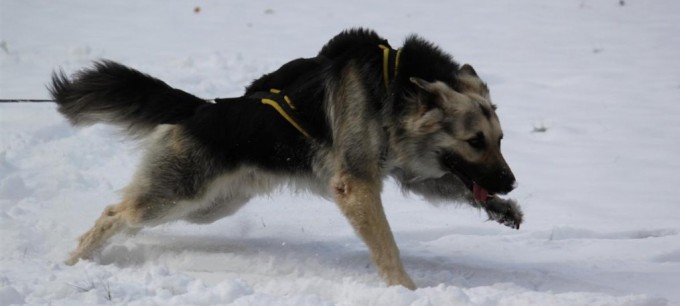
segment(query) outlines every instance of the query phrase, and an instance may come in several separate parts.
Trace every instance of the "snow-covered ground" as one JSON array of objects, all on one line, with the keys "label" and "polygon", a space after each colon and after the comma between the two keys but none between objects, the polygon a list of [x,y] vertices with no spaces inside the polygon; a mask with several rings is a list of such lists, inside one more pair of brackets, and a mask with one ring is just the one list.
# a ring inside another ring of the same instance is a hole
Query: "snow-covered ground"
[{"label": "snow-covered ground", "polygon": [[110,126],[72,129],[51,104],[0,104],[0,304],[65,305],[108,304],[153,305],[586,305],[680,305],[680,34],[680,0],[612,0],[422,1],[247,1],[0,1],[0,98],[47,98],[46,87],[51,71],[60,67],[71,73],[101,57],[119,61],[165,80],[170,84],[206,98],[238,95],[251,80],[293,58],[313,56],[326,41],[341,30],[353,26],[373,27],[396,47],[409,33],[419,33],[453,54],[458,61],[471,63],[489,84],[505,131],[504,152],[521,185],[511,195],[523,205],[527,221],[518,232],[486,221],[483,212],[456,205],[434,207],[413,196],[403,196],[391,182],[383,191],[386,209],[407,269],[421,289],[414,291],[383,285],[370,262],[368,252],[332,203],[315,197],[282,192],[270,198],[258,198],[236,215],[207,226],[172,224],[145,230],[132,239],[118,239],[94,260],[67,266],[62,263],[82,232],[89,228],[105,206],[118,200],[117,190],[125,186],[141,154],[134,143],[123,141]]}]

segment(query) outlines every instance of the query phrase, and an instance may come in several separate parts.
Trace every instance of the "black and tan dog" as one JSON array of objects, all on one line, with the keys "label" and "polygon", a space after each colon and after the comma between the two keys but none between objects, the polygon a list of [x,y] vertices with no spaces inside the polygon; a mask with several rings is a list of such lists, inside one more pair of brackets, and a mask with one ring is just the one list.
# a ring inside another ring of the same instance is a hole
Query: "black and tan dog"
[{"label": "black and tan dog", "polygon": [[53,76],[50,92],[59,105],[59,111],[75,125],[86,125],[101,122],[122,126],[133,136],[146,139],[147,149],[142,161],[121,202],[106,208],[94,227],[80,238],[80,243],[67,262],[71,264],[90,256],[114,235],[177,220],[199,223],[209,223],[234,213],[254,196],[270,192],[283,185],[305,190],[333,199],[369,248],[379,272],[388,284],[416,288],[404,269],[381,203],[382,181],[390,175],[405,189],[434,201],[464,202],[485,209],[490,218],[513,228],[520,228],[522,213],[514,201],[500,198],[495,194],[504,194],[516,187],[515,179],[500,150],[503,134],[486,86],[470,65],[460,66],[448,55],[432,44],[416,36],[407,37],[402,49],[396,50],[374,32],[362,28],[342,32],[328,42],[315,58],[295,60],[253,82],[241,98],[204,100],[169,86],[157,79],[111,61],[102,61],[68,79],[62,72]]}]

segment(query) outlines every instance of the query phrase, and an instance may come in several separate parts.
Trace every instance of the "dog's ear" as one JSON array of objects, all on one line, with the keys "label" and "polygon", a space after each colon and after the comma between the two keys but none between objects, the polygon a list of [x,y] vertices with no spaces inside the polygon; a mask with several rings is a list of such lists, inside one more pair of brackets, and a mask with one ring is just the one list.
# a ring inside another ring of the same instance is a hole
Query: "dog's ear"
[{"label": "dog's ear", "polygon": [[459,72],[461,75],[465,75],[472,76],[478,78],[479,78],[476,72],[472,66],[468,64],[464,64],[459,70]]},{"label": "dog's ear", "polygon": [[423,90],[433,95],[436,98],[431,100],[436,104],[428,106],[433,107],[437,107],[447,109],[455,108],[455,105],[469,100],[466,96],[454,90],[444,83],[439,81],[431,82],[415,77],[411,77],[409,80]]},{"label": "dog's ear", "polygon": [[437,108],[440,108],[441,104],[440,99],[441,101],[443,97],[441,91],[437,88],[436,84],[417,77],[410,77],[409,79],[411,83],[415,84],[418,88],[426,93],[425,96],[418,99],[417,100],[420,106],[421,114],[424,114],[425,111]]},{"label": "dog's ear", "polygon": [[420,78],[415,77],[411,77],[409,78],[410,82],[411,82],[416,85],[420,88],[426,91],[431,92],[431,84],[433,83],[424,80]]}]

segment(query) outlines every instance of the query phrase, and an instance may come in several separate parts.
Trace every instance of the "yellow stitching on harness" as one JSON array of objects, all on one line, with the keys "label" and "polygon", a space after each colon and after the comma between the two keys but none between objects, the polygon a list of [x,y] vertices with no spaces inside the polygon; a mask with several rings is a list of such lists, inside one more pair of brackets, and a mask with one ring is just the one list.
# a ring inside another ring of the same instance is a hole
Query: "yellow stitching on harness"
[{"label": "yellow stitching on harness", "polygon": [[272,106],[276,111],[294,127],[307,138],[311,138],[311,137],[296,121],[285,112],[277,102],[271,99],[263,98],[261,101],[261,103]]},{"label": "yellow stitching on harness", "polygon": [[389,58],[390,48],[384,45],[380,44],[379,43],[379,47],[383,50],[383,77],[386,89],[389,88]]},{"label": "yellow stitching on harness", "polygon": [[269,91],[271,92],[269,93],[278,94],[282,91],[281,90],[273,88],[272,87]]}]

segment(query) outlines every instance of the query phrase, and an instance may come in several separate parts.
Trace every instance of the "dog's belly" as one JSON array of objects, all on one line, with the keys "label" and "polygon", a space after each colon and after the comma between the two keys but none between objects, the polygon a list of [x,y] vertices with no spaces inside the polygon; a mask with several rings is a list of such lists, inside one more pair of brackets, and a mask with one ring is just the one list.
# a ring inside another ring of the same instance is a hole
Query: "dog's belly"
[{"label": "dog's belly", "polygon": [[180,202],[178,206],[177,217],[193,223],[210,223],[233,214],[246,204],[251,198],[260,195],[267,195],[282,189],[289,189],[295,192],[311,192],[327,198],[329,196],[324,184],[314,179],[302,177],[290,177],[278,174],[268,173],[253,167],[244,166],[236,170],[230,171],[219,176],[209,183],[204,193],[199,198]]}]

